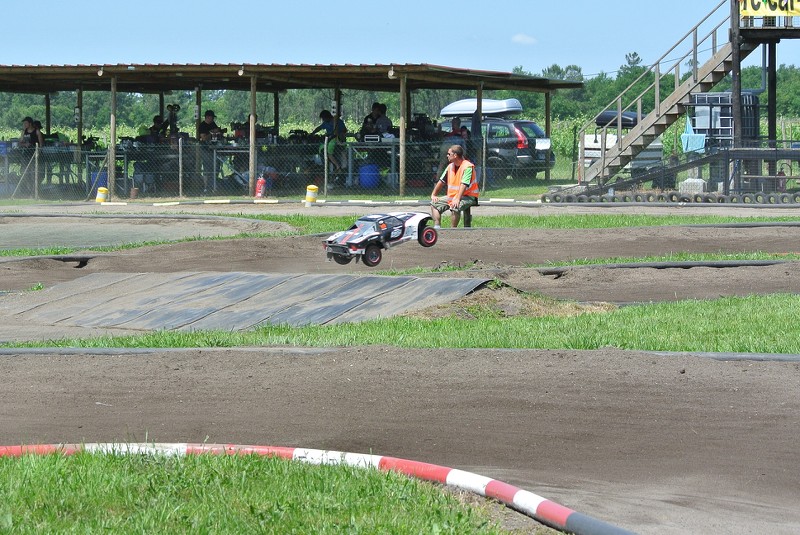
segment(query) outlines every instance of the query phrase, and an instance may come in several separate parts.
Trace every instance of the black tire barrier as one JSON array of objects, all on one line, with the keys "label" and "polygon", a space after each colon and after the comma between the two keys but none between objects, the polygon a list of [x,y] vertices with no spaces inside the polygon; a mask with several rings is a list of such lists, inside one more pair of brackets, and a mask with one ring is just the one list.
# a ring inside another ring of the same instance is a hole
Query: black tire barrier
[{"label": "black tire barrier", "polygon": [[612,198],[612,202],[620,203],[621,202],[625,202],[623,196],[621,195],[613,195]]},{"label": "black tire barrier", "polygon": [[585,195],[579,195],[576,197],[576,201],[579,203],[585,203],[589,201],[589,197],[588,197]]},{"label": "black tire barrier", "polygon": [[702,202],[705,203],[716,203],[717,201],[717,196],[714,194],[703,194],[702,197]]},{"label": "black tire barrier", "polygon": [[791,204],[795,201],[792,195],[787,193],[783,193],[779,195],[779,200],[781,204]]},{"label": "black tire barrier", "polygon": [[601,202],[601,200],[600,196],[594,195],[590,195],[588,198],[588,202],[593,203]]},{"label": "black tire barrier", "polygon": [[692,202],[699,203],[705,202],[704,201],[704,195],[701,193],[697,193],[692,196]]},{"label": "black tire barrier", "polygon": [[757,192],[753,194],[752,193],[754,203],[759,204],[764,204],[766,201],[767,197],[765,193],[761,192]]},{"label": "black tire barrier", "polygon": [[679,202],[680,196],[678,192],[675,191],[671,191],[666,194],[667,200],[669,202]]},{"label": "black tire barrier", "polygon": [[739,204],[743,202],[742,196],[737,194],[733,194],[729,196],[729,201],[727,202],[734,204]]},{"label": "black tire barrier", "polygon": [[600,198],[600,202],[605,203],[614,202],[613,196],[605,195],[601,195]]},{"label": "black tire barrier", "polygon": [[648,202],[655,202],[657,198],[657,195],[653,193],[649,193],[645,194],[645,201]]},{"label": "black tire barrier", "polygon": [[555,193],[551,195],[552,201],[552,202],[557,203],[559,203],[563,201],[563,196],[559,193]]},{"label": "black tire barrier", "polygon": [[638,203],[645,202],[645,196],[642,194],[641,194],[638,193],[633,195],[633,201]]},{"label": "black tire barrier", "polygon": [[692,202],[692,197],[686,194],[682,194],[678,196],[678,202],[684,203],[688,203]]},{"label": "black tire barrier", "polygon": [[800,192],[793,194],[793,203],[800,203]]},{"label": "black tire barrier", "polygon": [[633,196],[629,194],[624,194],[621,196],[622,202],[626,202],[628,203],[633,202]]},{"label": "black tire barrier", "polygon": [[544,203],[551,203],[552,201],[552,199],[549,194],[543,194],[541,197],[541,202]]},{"label": "black tire barrier", "polygon": [[716,202],[721,204],[726,203],[730,203],[730,197],[725,195],[718,195],[716,201]]},{"label": "black tire barrier", "polygon": [[576,198],[574,194],[565,194],[563,198],[563,202],[569,203],[573,203],[576,202]]},{"label": "black tire barrier", "polygon": [[741,200],[743,204],[754,204],[755,202],[755,196],[752,194],[748,193],[741,195]]},{"label": "black tire barrier", "polygon": [[772,205],[779,204],[780,200],[778,194],[774,193],[770,193],[766,195],[766,203]]},{"label": "black tire barrier", "polygon": [[667,195],[663,193],[660,193],[656,195],[656,198],[657,202],[668,202],[669,200],[668,196]]}]

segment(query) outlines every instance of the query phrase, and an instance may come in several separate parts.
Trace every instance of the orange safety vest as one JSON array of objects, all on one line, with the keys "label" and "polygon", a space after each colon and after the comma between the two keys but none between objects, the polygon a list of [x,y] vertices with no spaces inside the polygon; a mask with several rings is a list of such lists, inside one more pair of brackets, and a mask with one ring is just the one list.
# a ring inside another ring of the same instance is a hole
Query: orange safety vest
[{"label": "orange safety vest", "polygon": [[469,185],[465,190],[463,195],[477,198],[479,195],[479,188],[476,179],[475,167],[473,163],[465,159],[457,169],[454,164],[448,165],[447,172],[447,195],[448,199],[453,199],[458,192],[462,184],[463,175],[466,168],[472,168],[472,177]]}]

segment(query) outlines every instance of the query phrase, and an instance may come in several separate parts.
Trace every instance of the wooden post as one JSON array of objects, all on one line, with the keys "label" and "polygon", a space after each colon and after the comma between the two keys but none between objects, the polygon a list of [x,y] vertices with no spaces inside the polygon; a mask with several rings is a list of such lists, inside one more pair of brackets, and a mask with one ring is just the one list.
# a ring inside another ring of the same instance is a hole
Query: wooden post
[{"label": "wooden post", "polygon": [[48,92],[45,96],[45,122],[46,134],[49,135],[51,134],[51,98]]},{"label": "wooden post", "polygon": [[[83,160],[82,153],[83,131],[83,121],[82,117],[83,107],[83,89],[82,85],[78,87],[77,94],[76,107],[78,111],[76,119],[77,121],[77,142],[76,153],[74,161],[77,165],[78,182],[83,175]],[[89,183],[90,177],[86,176],[86,183]]]},{"label": "wooden post", "polygon": [[731,13],[730,17],[731,23],[730,40],[732,47],[732,59],[731,76],[732,80],[731,97],[733,128],[733,148],[738,148],[742,146],[741,80],[740,28],[739,0],[731,0]]},{"label": "wooden post", "polygon": [[277,91],[273,93],[273,123],[274,133],[276,140],[277,144],[277,138],[279,134],[279,94]]},{"label": "wooden post", "polygon": [[111,200],[115,192],[116,152],[116,139],[117,89],[117,79],[116,75],[112,75],[111,80],[111,105],[110,128],[110,140],[108,150],[107,166],[108,172],[108,199]]},{"label": "wooden post", "polygon": [[550,162],[550,156],[552,149],[552,136],[551,138],[552,124],[551,118],[552,110],[551,108],[552,104],[552,91],[545,92],[545,134],[551,141],[551,148],[546,152],[545,163],[545,180],[549,181],[551,177]]},{"label": "wooden post", "polygon": [[256,114],[257,108],[257,75],[251,75],[250,98],[249,145],[249,175],[248,194],[252,196],[255,190],[256,172],[257,168],[256,123],[257,118]]},{"label": "wooden post", "polygon": [[407,156],[406,150],[407,136],[407,124],[408,104],[407,81],[407,76],[403,74],[400,80],[400,120],[399,131],[400,135],[399,158],[399,196],[405,196]]}]

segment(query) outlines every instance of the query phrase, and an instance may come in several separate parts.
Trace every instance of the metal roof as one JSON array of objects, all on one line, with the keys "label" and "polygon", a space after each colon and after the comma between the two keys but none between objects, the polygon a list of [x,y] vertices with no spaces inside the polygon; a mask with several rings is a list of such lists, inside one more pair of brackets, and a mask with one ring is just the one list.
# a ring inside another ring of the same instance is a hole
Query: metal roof
[{"label": "metal roof", "polygon": [[452,89],[475,88],[482,84],[484,90],[513,90],[529,92],[548,92],[560,89],[580,88],[584,83],[502,72],[466,69],[426,64],[328,65],[316,64],[132,64],[78,65],[0,65],[0,92],[41,94],[82,89],[86,91],[105,91],[110,89],[112,75],[116,76],[117,92],[158,93],[173,90],[251,90],[251,76],[256,76],[256,87],[258,92],[274,92],[289,89],[332,88],[392,92],[400,91],[401,77],[406,76],[407,89]]}]

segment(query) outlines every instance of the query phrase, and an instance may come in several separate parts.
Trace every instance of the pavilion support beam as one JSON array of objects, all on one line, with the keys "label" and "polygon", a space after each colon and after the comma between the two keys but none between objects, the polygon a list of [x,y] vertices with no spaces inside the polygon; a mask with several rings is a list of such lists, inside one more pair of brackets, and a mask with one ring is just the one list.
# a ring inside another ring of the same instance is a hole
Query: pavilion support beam
[{"label": "pavilion support beam", "polygon": [[741,44],[740,29],[739,0],[730,0],[731,8],[730,20],[731,24],[730,39],[732,45],[731,88],[731,100],[733,127],[733,148],[740,148],[742,143],[741,84],[741,55],[740,48]]},{"label": "pavilion support beam", "polygon": [[250,97],[249,142],[249,182],[248,186],[249,195],[253,196],[255,189],[256,171],[257,167],[256,132],[256,123],[257,119],[256,115],[257,107],[257,75],[251,75]]},{"label": "pavilion support beam", "polygon": [[409,107],[409,98],[407,88],[407,75],[402,75],[400,81],[400,120],[399,131],[400,135],[399,146],[399,194],[401,197],[405,195],[405,189],[407,177],[406,169],[407,163],[407,149],[406,145],[407,141],[407,131]]},{"label": "pavilion support beam", "polygon": [[[83,89],[82,85],[78,87],[76,94],[76,106],[74,110],[74,120],[76,121],[77,135],[77,145],[76,149],[77,153],[78,173],[79,180],[83,176],[82,172],[83,168],[83,158],[81,153],[83,145]],[[88,184],[89,177],[87,177],[87,182]]]},{"label": "pavilion support beam", "polygon": [[[777,139],[777,115],[776,111],[777,107],[777,43],[771,42],[767,44],[768,50],[768,64],[767,68],[768,72],[767,82],[768,88],[768,137],[770,149],[777,146],[775,142]],[[777,161],[773,160],[768,160],[768,174],[774,177],[777,173]]]},{"label": "pavilion support beam", "polygon": [[117,103],[117,75],[111,75],[111,96],[110,135],[110,141],[108,151],[108,159],[107,163],[108,175],[108,199],[110,200],[114,194],[115,190],[116,156],[117,134],[116,129]]},{"label": "pavilion support beam", "polygon": [[45,133],[50,136],[51,132],[51,98],[50,93],[45,93],[45,129],[46,127]]},{"label": "pavilion support beam", "polygon": [[279,103],[279,92],[273,92],[273,126],[274,130],[275,138],[277,138],[279,134],[280,108]]},{"label": "pavilion support beam", "polygon": [[[552,138],[551,134],[552,126],[552,92],[548,91],[545,95],[545,133],[547,138],[551,140],[551,147],[552,145]],[[549,181],[551,177],[550,160],[550,150],[548,150],[545,159],[545,180]]]}]

